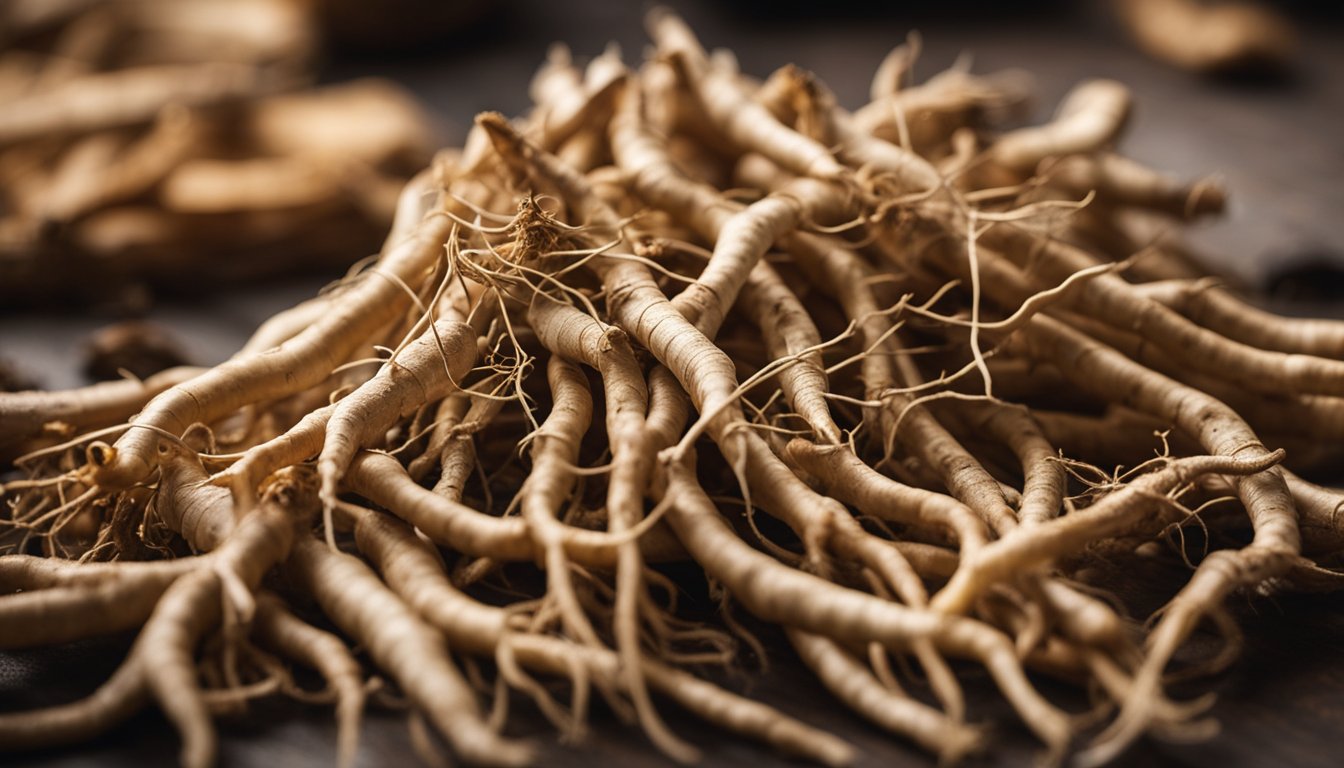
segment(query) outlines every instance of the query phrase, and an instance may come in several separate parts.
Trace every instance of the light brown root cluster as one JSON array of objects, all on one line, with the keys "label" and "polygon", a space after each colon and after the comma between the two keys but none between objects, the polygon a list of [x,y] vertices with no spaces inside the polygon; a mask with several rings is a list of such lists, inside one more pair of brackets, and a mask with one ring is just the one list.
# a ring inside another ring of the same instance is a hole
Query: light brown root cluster
[{"label": "light brown root cluster", "polygon": [[[90,698],[50,709],[0,714],[0,746],[14,750],[92,736],[154,701],[182,732],[185,765],[210,764],[216,739],[212,711],[273,692],[336,704],[342,762],[353,760],[366,689],[354,646],[461,760],[475,764],[523,765],[537,747],[505,734],[509,690],[528,696],[568,739],[581,740],[594,695],[679,762],[700,755],[664,717],[670,703],[746,738],[831,766],[856,755],[844,741],[696,675],[693,667],[740,665],[743,611],[788,640],[805,666],[852,711],[948,762],[993,745],[965,679],[985,676],[1050,759],[1103,763],[1141,736],[1189,740],[1210,734],[1204,701],[1172,702],[1163,679],[1225,664],[1190,665],[1181,648],[1204,623],[1232,634],[1232,594],[1336,587],[1344,495],[1298,478],[1295,447],[1344,433],[1344,325],[1272,317],[1217,286],[1161,245],[1132,251],[1133,224],[1214,213],[1224,197],[1210,182],[1180,183],[1117,153],[1132,97],[1111,80],[1080,84],[1049,124],[1002,132],[995,122],[1022,100],[1021,78],[951,72],[908,85],[908,47],[878,74],[872,104],[846,112],[811,74],[787,66],[761,84],[705,50],[677,17],[657,12],[649,20],[656,53],[633,72],[609,51],[581,70],[556,50],[534,82],[535,110],[520,120],[482,114],[468,140],[405,188],[383,253],[331,291],[274,318],[228,363],[73,392],[0,394],[0,453],[10,463],[0,541],[0,648],[26,648],[138,628],[125,665]],[[1145,567],[1156,541],[1193,568],[1146,630],[1106,595],[1119,590],[1094,575]],[[689,615],[676,601],[675,563],[692,564],[724,604],[720,616]],[[1041,693],[1038,674],[1098,693],[1094,712],[1070,712]],[[294,686],[290,668],[313,667],[328,683],[321,695]],[[503,579],[510,601],[482,600],[477,587]],[[1182,546],[1198,530],[1208,552]]]},{"label": "light brown root cluster", "polygon": [[[133,296],[135,287],[249,279],[323,265],[346,265],[357,248],[373,253],[392,218],[398,189],[430,159],[434,141],[428,119],[409,94],[390,82],[372,79],[313,89],[318,7],[281,0],[138,0],[134,2],[14,3],[0,10],[0,224],[0,299],[9,302],[107,300],[120,287]],[[72,290],[70,273],[80,273],[85,290]]]}]

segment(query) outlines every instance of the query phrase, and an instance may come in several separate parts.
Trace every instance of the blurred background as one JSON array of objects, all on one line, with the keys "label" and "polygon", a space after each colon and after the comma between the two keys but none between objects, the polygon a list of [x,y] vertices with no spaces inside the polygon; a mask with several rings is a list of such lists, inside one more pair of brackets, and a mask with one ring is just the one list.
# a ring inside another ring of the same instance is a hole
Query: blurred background
[{"label": "blurred background", "polygon": [[[581,61],[615,44],[637,61],[646,42],[642,27],[646,4],[619,2],[356,0],[0,0],[0,388],[67,388],[130,371],[140,376],[179,362],[213,365],[233,353],[262,320],[317,291],[379,248],[399,187],[443,146],[459,146],[475,114],[488,109],[518,116],[531,104],[527,85],[553,42],[564,42]],[[1245,18],[1251,41],[1210,41],[1198,60],[1171,55],[1173,35],[1186,51],[1208,24],[1181,14],[1189,2],[863,2],[851,0],[670,2],[709,46],[731,47],[745,72],[761,78],[788,61],[817,73],[849,109],[866,102],[872,73],[888,51],[917,29],[923,44],[913,77],[917,83],[958,62],[980,74],[1015,68],[1031,73],[1035,93],[1028,122],[1046,120],[1069,87],[1086,78],[1113,77],[1133,88],[1136,107],[1122,145],[1127,155],[1185,179],[1218,174],[1231,195],[1226,215],[1183,228],[1205,263],[1280,312],[1344,316],[1344,37],[1338,4],[1279,1]],[[1124,764],[1303,765],[1302,754],[1326,757],[1344,719],[1344,630],[1287,603],[1291,632],[1270,615],[1248,629],[1247,664],[1223,682],[1218,715],[1231,728],[1213,747],[1142,749]],[[327,764],[332,732],[327,713],[263,712],[224,745],[224,764]],[[95,648],[89,653],[0,665],[0,695],[49,686],[58,698],[98,679],[117,655]],[[129,764],[172,754],[172,734],[156,715],[143,715],[102,748],[33,758],[41,765]],[[650,753],[638,737],[627,733],[586,753],[558,748],[548,764],[626,761]],[[809,678],[784,670],[755,689],[765,699],[823,694]],[[374,754],[404,754],[406,738],[400,721],[376,719],[365,740]],[[871,732],[850,735],[889,764],[925,764],[925,759]],[[709,762],[726,765],[762,758],[750,747],[728,746]],[[1236,726],[1254,720],[1292,738],[1267,742]],[[843,715],[818,710],[818,721],[841,730],[856,727]],[[1025,741],[1003,763],[1030,757]]]}]

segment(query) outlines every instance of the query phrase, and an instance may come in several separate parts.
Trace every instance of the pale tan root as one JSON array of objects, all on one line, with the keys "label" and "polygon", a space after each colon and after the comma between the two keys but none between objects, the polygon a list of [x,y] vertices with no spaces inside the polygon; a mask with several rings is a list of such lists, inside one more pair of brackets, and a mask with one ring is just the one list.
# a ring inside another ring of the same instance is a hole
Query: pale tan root
[{"label": "pale tan root", "polygon": [[[809,632],[856,641],[877,642],[898,651],[914,640],[928,638],[944,653],[974,658],[985,666],[1028,727],[1057,754],[1064,749],[1073,730],[1066,716],[1040,697],[1024,676],[1010,640],[983,624],[926,611],[916,611],[850,590],[788,567],[750,548],[732,532],[684,469],[674,466],[670,470],[667,492],[674,500],[668,518],[689,552],[749,610],[760,619],[790,625]],[[825,595],[825,600],[803,600],[803,594]]]},{"label": "pale tan root", "polygon": [[727,73],[712,65],[690,29],[671,13],[664,11],[649,15],[650,33],[662,54],[673,60],[696,95],[698,103],[719,131],[740,147],[765,153],[797,174],[830,180],[841,180],[847,172],[822,145],[783,126],[761,105],[743,98],[734,73]]},{"label": "pale tan root", "polygon": [[862,664],[840,645],[824,637],[790,629],[787,633],[789,640],[807,665],[818,675],[824,685],[851,708],[887,730],[910,739],[939,757],[946,764],[957,763],[962,756],[983,747],[983,735],[978,729],[964,725],[927,706],[905,697],[879,683]]},{"label": "pale tan root", "polygon": [[[384,515],[364,511],[356,520],[355,533],[359,548],[375,563],[391,587],[428,622],[443,631],[451,644],[465,652],[493,656],[504,642],[523,666],[553,675],[573,676],[572,660],[578,659],[586,673],[618,684],[624,678],[617,655],[607,650],[579,646],[552,637],[522,634],[510,626],[510,613],[478,602],[457,591],[444,576],[441,563],[405,525]],[[737,696],[680,671],[647,658],[640,661],[643,674],[651,685],[706,721],[771,744],[787,752],[812,758],[827,765],[845,765],[853,760],[852,748],[834,737],[788,717],[767,706]]]},{"label": "pale tan root", "polygon": [[113,425],[133,414],[154,396],[203,373],[205,369],[190,367],[179,367],[164,371],[143,381],[129,379],[95,384],[67,391],[0,393],[0,462],[9,462],[24,452],[60,442],[82,430]]},{"label": "pale tan root", "polygon": [[[1120,277],[1106,273],[1084,283],[1071,304],[1081,314],[1140,335],[1164,351],[1179,358],[1192,370],[1227,379],[1245,389],[1270,395],[1286,391],[1305,394],[1344,395],[1344,361],[1263,350],[1228,339],[1193,322],[1161,304],[1146,299]],[[1060,241],[1037,241],[1023,230],[999,224],[982,235],[985,242],[1017,261],[1032,260],[1046,279],[1062,279],[1097,262],[1089,253]]]},{"label": "pale tan root", "polygon": [[[425,533],[431,540],[465,554],[503,561],[536,561],[541,552],[528,530],[526,521],[519,517],[493,517],[422,488],[413,482],[396,460],[385,454],[365,452],[357,456],[345,478],[346,488],[387,509]],[[559,533],[568,559],[586,567],[609,569],[614,567],[621,539],[606,532],[561,526]],[[644,542],[646,559],[651,561],[676,560],[683,556],[674,542],[662,537],[650,537],[658,542]]]},{"label": "pale tan root", "polygon": [[1135,0],[1111,2],[1115,13],[1141,48],[1152,56],[1185,69],[1201,72],[1213,72],[1258,66],[1283,67],[1291,57],[1295,35],[1290,23],[1266,4],[1241,0],[1225,3],[1206,3],[1195,0]]},{"label": "pale tan root", "polygon": [[1047,157],[1068,155],[1100,150],[1113,142],[1124,127],[1129,114],[1132,99],[1128,88],[1113,80],[1091,80],[1075,87],[1060,105],[1054,122],[1041,126],[1018,129],[999,138],[989,151],[992,160],[1016,171],[1029,172]]},{"label": "pale tan root", "polygon": [[263,643],[286,658],[300,662],[321,673],[336,701],[337,737],[337,764],[343,768],[352,767],[358,754],[359,732],[366,695],[363,671],[343,641],[336,636],[312,626],[295,616],[278,596],[271,593],[262,593],[257,596],[257,611],[254,631]]},{"label": "pale tan root", "polygon": [[[410,301],[396,281],[414,280],[423,270],[436,262],[452,225],[445,216],[431,216],[422,222],[416,239],[403,242],[385,255],[376,268],[364,274],[342,294],[342,311],[332,312],[294,338],[269,351],[250,357],[226,362],[186,384],[168,390],[151,401],[134,421],[179,435],[195,422],[206,423],[250,403],[291,394],[321,382],[367,335],[403,312]],[[97,442],[88,449],[97,483],[109,488],[126,487],[145,478],[157,464],[153,448],[159,437],[149,429],[131,429],[112,447]]]},{"label": "pale tan root", "polygon": [[988,76],[975,76],[954,67],[922,83],[908,87],[863,106],[854,113],[854,125],[858,131],[873,135],[895,145],[916,151],[925,156],[935,155],[945,147],[953,133],[964,127],[980,127],[1020,112],[1030,104],[1030,77],[1021,71],[1011,70]]},{"label": "pale tan root", "polygon": [[498,766],[523,765],[531,761],[531,749],[520,743],[505,741],[496,736],[481,717],[471,689],[449,658],[442,635],[424,623],[358,559],[332,550],[314,538],[298,541],[286,566],[341,630],[362,643],[379,667],[398,683],[404,693],[447,739],[459,756],[475,764]]},{"label": "pale tan root", "polygon": [[[645,431],[645,413],[648,407],[648,394],[641,368],[623,332],[604,325],[576,309],[539,295],[529,308],[529,320],[542,343],[555,354],[582,361],[600,372],[605,396],[607,429],[613,459],[607,494],[608,529],[616,536],[635,527],[643,517],[643,498],[653,463],[653,449]],[[696,762],[700,753],[670,732],[654,710],[642,676],[638,600],[643,590],[644,563],[637,542],[631,541],[619,547],[616,577],[616,601],[613,628],[625,672],[624,681],[646,731],[663,752],[684,763]],[[534,473],[538,471],[537,451],[542,449],[534,443]]]},{"label": "pale tan root", "polygon": [[1334,320],[1285,317],[1257,308],[1211,280],[1167,281],[1140,284],[1134,288],[1142,295],[1170,307],[1196,323],[1230,339],[1262,349],[1336,359],[1344,355],[1344,324]]},{"label": "pale tan root", "polygon": [[477,350],[475,329],[459,319],[450,318],[435,322],[415,340],[382,367],[377,375],[335,404],[327,424],[317,463],[321,484],[319,492],[326,509],[334,507],[340,478],[358,451],[379,439],[388,428],[426,403],[436,401],[458,388],[475,361]]},{"label": "pale tan root", "polygon": [[1033,567],[1040,567],[1059,557],[1076,552],[1098,537],[1112,536],[1134,527],[1137,518],[1152,514],[1152,502],[1163,503],[1167,493],[1205,474],[1226,474],[1249,475],[1263,472],[1283,459],[1280,451],[1247,459],[1212,456],[1175,459],[1169,466],[1143,476],[1091,506],[1067,516],[1033,526],[995,542],[967,558],[947,586],[933,597],[933,605],[939,609],[956,612],[966,610],[974,596],[995,582]]},{"label": "pale tan root", "polygon": [[1068,155],[1052,163],[1043,164],[1039,174],[1046,179],[1050,187],[1059,189],[1079,199],[1094,192],[1099,203],[1139,207],[1187,219],[1204,215],[1221,213],[1226,203],[1226,192],[1216,180],[1207,178],[1188,184],[1177,181],[1133,160],[1111,152],[1103,152],[1095,155]]}]

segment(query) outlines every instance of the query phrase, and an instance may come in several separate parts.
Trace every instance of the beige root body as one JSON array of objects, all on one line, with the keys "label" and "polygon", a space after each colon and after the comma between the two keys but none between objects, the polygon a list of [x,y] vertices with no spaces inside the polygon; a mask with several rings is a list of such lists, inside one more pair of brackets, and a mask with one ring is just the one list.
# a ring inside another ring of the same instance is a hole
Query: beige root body
[{"label": "beige root body", "polygon": [[[127,3],[54,3],[55,12],[30,20],[31,11],[1,11],[0,82],[0,179],[0,300],[36,307],[51,302],[120,301],[124,291],[254,279],[324,264],[334,267],[351,263],[350,250],[372,249],[392,217],[398,188],[429,159],[435,142],[432,120],[408,92],[390,81],[369,79],[315,87],[318,41],[323,25],[318,8],[279,0],[191,0],[139,0]],[[68,271],[85,276],[79,287],[61,278]]]}]

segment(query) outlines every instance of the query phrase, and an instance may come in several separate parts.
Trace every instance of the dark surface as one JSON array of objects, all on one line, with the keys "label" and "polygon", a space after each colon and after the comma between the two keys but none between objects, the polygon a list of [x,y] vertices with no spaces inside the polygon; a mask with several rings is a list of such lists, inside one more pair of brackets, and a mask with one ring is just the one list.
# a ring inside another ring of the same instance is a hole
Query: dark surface
[{"label": "dark surface", "polygon": [[[1036,75],[1043,118],[1072,83],[1091,76],[1113,76],[1133,86],[1138,106],[1122,148],[1141,160],[1190,178],[1217,170],[1231,189],[1231,210],[1220,222],[1197,226],[1196,238],[1219,267],[1250,283],[1277,286],[1284,296],[1339,302],[1344,264],[1344,147],[1337,124],[1344,115],[1344,58],[1337,21],[1314,18],[1304,29],[1304,47],[1289,80],[1241,84],[1200,79],[1144,58],[1119,39],[1103,17],[1064,3],[1016,4],[988,15],[995,3],[956,3],[912,21],[893,9],[866,16],[850,4],[821,4],[831,19],[799,19],[801,4],[773,7],[741,2],[725,14],[696,3],[680,9],[709,45],[731,46],[745,71],[761,76],[788,60],[815,70],[851,108],[864,100],[873,67],[917,22],[926,45],[917,73],[922,79],[951,63],[961,51],[972,52],[977,72],[1017,66]],[[1201,746],[1139,744],[1121,765],[1334,766],[1344,762],[1344,599],[1288,596],[1233,599],[1247,638],[1246,653],[1230,673],[1177,690],[1189,695],[1216,690],[1223,735]],[[639,3],[511,3],[467,33],[398,61],[352,60],[331,63],[330,80],[371,72],[396,77],[411,86],[443,116],[448,140],[459,142],[474,112],[490,108],[514,115],[527,108],[526,83],[552,40],[566,40],[579,56],[592,56],[613,39],[635,60],[645,44]],[[311,293],[331,275],[184,302],[163,296],[149,316],[173,330],[200,364],[226,358],[263,318]],[[247,717],[221,720],[221,764],[228,766],[325,766],[333,760],[335,731],[329,711],[281,701],[255,706]],[[753,677],[749,693],[852,740],[865,753],[861,765],[931,765],[931,759],[849,714],[810,678],[775,634],[763,632],[772,654],[769,675]],[[111,671],[130,640],[124,638],[0,657],[0,710],[68,700],[88,692]],[[78,346],[88,332],[118,318],[91,310],[87,315],[0,314],[0,356],[47,388],[79,385]],[[635,729],[621,726],[602,708],[595,711],[591,738],[582,749],[561,745],[530,703],[517,701],[509,734],[532,737],[543,749],[539,765],[666,764]],[[5,765],[77,766],[170,764],[178,748],[172,730],[151,710],[95,743],[28,756],[0,756]],[[996,757],[971,764],[1029,765],[1037,747],[973,670],[967,669],[972,720],[995,723]],[[774,764],[769,752],[679,715],[666,706],[672,727],[705,749],[707,766]],[[413,763],[403,717],[395,712],[373,711],[362,733],[361,766]],[[1081,712],[1086,703],[1080,692],[1046,685],[1050,697]],[[1289,311],[1340,314],[1334,303],[1280,307]],[[1190,650],[1196,656],[1215,647],[1211,638],[1198,638]]]}]

